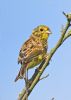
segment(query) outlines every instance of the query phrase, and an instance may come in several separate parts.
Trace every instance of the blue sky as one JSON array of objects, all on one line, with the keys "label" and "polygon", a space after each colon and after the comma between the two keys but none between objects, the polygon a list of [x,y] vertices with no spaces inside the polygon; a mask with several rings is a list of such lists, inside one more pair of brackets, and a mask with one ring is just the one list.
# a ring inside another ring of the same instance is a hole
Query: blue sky
[{"label": "blue sky", "polygon": [[[62,13],[63,11],[68,12],[70,12],[71,10],[71,0],[0,0],[0,100],[17,100],[17,97],[19,93],[22,89],[24,85],[24,81],[22,80],[20,80],[16,83],[14,83],[14,80],[20,68],[20,65],[17,64],[17,61],[19,50],[23,42],[27,40],[31,33],[33,28],[34,29],[37,26],[41,24],[48,25],[50,28],[53,34],[50,37],[48,43],[49,41],[49,50],[54,47],[59,38],[61,34],[60,32],[61,30],[62,24],[63,26],[66,22],[66,20]],[[65,41],[65,42],[57,51],[52,58],[48,67],[45,71],[43,75],[43,76],[49,73],[50,75],[47,79],[40,81],[38,85],[35,88],[29,97],[29,100],[38,100],[38,98],[41,100],[45,99],[50,100],[53,96],[55,99],[56,100],[70,100],[71,98],[71,56],[71,38]],[[35,69],[33,69],[29,71],[29,75],[31,76]]]}]

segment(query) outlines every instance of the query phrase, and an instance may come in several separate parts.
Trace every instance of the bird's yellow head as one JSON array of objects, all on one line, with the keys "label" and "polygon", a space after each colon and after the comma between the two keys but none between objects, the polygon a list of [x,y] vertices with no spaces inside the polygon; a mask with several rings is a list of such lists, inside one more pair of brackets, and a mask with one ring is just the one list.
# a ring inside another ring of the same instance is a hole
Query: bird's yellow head
[{"label": "bird's yellow head", "polygon": [[40,25],[38,26],[33,30],[32,34],[37,37],[39,37],[43,40],[47,40],[49,36],[51,33],[50,29],[48,29],[50,28],[44,25]]}]

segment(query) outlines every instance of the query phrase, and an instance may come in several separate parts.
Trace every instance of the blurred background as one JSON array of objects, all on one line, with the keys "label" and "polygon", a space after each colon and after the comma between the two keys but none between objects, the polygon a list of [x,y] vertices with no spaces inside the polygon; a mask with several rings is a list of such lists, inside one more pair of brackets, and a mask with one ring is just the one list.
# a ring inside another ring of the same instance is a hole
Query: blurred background
[{"label": "blurred background", "polygon": [[[28,39],[31,34],[33,29],[37,26],[41,24],[43,24],[49,26],[53,34],[50,37],[48,41],[49,43],[49,47],[48,51],[49,51],[54,47],[58,40],[61,34],[61,28],[63,27],[61,26],[66,24],[66,19],[62,12],[65,11],[66,13],[71,12],[71,0],[0,0],[0,100],[17,100],[18,95],[23,88],[24,86],[24,80],[19,80],[19,81],[15,83],[14,80],[20,68],[20,65],[17,64],[17,60],[20,48],[23,43],[24,42]],[[47,67],[42,76],[44,76],[49,73],[50,76],[47,78],[43,80],[38,83],[33,91],[29,97],[29,100],[38,100],[38,98],[41,100],[51,100],[54,96],[55,100],[70,100],[71,98],[71,56],[71,38],[68,38],[63,44],[56,52],[52,58],[51,62],[50,60],[50,65]],[[31,77],[35,70],[35,68],[31,70],[29,70],[29,77]]]}]

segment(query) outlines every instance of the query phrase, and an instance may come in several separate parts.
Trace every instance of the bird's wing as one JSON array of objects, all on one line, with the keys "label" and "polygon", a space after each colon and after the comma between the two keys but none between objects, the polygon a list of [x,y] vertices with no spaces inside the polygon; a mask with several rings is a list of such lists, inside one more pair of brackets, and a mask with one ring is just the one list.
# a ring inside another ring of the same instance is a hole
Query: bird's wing
[{"label": "bird's wing", "polygon": [[39,41],[34,41],[34,40],[30,38],[29,40],[24,43],[21,49],[19,54],[18,63],[21,63],[30,61],[35,57],[43,53],[44,49],[42,44],[41,41],[37,40]]}]

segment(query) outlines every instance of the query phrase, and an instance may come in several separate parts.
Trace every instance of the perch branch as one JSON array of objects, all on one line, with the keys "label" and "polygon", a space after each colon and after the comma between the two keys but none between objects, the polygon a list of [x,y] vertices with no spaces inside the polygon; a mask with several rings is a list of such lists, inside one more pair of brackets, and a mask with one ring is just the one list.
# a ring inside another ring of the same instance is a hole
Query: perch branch
[{"label": "perch branch", "polygon": [[[67,38],[71,36],[71,31],[67,33],[68,28],[69,30],[71,20],[70,19],[68,16],[69,16],[69,14],[65,14],[63,11],[63,13],[66,17],[67,18],[67,22],[65,27],[62,32],[61,36],[56,45],[50,52],[48,57],[40,64],[39,68],[36,69],[35,72],[32,77],[29,81],[29,83],[28,81],[29,85],[28,88],[29,86],[29,90],[28,97],[29,95],[32,91],[36,84],[38,83],[41,76],[46,67],[49,65],[49,61],[50,61],[53,55],[56,51],[63,43]],[[26,91],[24,88],[18,98],[18,100],[26,100]]]}]

